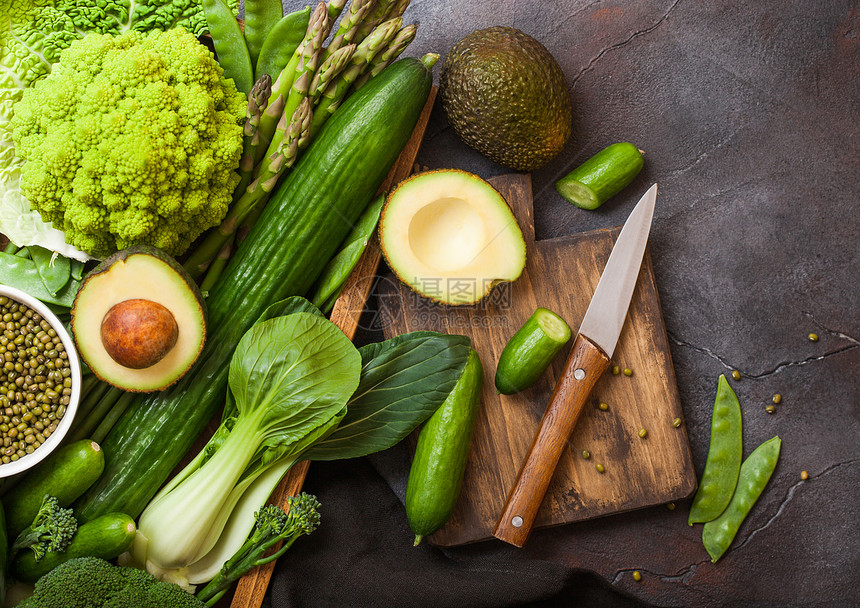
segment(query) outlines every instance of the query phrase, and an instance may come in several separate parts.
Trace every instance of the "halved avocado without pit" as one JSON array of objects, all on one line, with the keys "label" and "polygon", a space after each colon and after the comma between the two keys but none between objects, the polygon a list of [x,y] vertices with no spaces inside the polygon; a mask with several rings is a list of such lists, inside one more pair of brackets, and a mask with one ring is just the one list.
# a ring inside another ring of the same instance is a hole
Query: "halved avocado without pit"
[{"label": "halved avocado without pit", "polygon": [[206,332],[206,314],[202,296],[196,284],[178,263],[165,252],[150,246],[135,246],[112,255],[86,276],[77,294],[72,311],[71,326],[80,355],[98,378],[122,390],[133,392],[151,392],[165,389],[181,378],[195,362],[204,344]]},{"label": "halved avocado without pit", "polygon": [[524,239],[514,216],[501,194],[479,176],[453,169],[432,171],[417,174],[403,182],[390,194],[382,213],[379,231],[381,248],[389,266],[396,275],[415,292],[443,304],[472,305],[488,294],[497,283],[513,281],[519,277],[525,265],[526,251]]}]

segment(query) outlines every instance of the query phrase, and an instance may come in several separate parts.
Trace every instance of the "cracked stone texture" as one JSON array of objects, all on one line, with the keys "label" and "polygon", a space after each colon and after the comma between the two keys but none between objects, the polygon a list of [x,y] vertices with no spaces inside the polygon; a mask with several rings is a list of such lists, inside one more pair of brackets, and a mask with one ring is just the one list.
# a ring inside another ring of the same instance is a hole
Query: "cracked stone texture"
[{"label": "cracked stone texture", "polygon": [[[405,17],[422,25],[409,54],[444,53],[462,36],[489,25],[512,25],[538,38],[558,60],[566,76],[575,108],[573,136],[562,155],[533,174],[538,239],[620,225],[648,184],[658,181],[660,190],[650,244],[697,474],[705,464],[717,375],[738,369],[743,379],[732,382],[744,411],[744,453],[777,433],[784,442],[775,476],[720,563],[711,564],[701,542],[701,526],[687,527],[688,499],[671,511],[661,507],[534,533],[522,557],[549,558],[594,571],[622,590],[658,606],[860,606],[860,525],[856,522],[860,495],[860,216],[858,209],[860,110],[860,7],[852,0],[817,3],[798,1],[695,2],[688,0],[633,2],[415,0]],[[630,187],[595,212],[581,211],[561,200],[552,183],[605,146],[629,140],[647,152],[645,169]],[[508,171],[473,152],[457,139],[437,103],[418,162],[431,168],[460,167],[488,177]],[[772,416],[764,409],[776,392],[784,397]],[[806,338],[811,331],[821,336],[814,344]],[[632,570],[642,572],[642,582],[633,581]],[[800,482],[800,471],[809,471],[809,481]],[[466,558],[469,547],[451,552]]]}]

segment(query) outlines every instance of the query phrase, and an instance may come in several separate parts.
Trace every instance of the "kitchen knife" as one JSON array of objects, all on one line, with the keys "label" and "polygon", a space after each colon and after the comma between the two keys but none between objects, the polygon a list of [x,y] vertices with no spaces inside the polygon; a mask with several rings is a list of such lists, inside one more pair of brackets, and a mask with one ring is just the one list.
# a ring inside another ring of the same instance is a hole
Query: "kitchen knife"
[{"label": "kitchen knife", "polygon": [[527,539],[562,452],[596,382],[608,367],[622,329],[640,269],[656,202],[657,184],[654,184],[639,201],[620,232],[583,319],[563,372],[556,386],[531,447],[494,529],[493,536],[521,548]]}]

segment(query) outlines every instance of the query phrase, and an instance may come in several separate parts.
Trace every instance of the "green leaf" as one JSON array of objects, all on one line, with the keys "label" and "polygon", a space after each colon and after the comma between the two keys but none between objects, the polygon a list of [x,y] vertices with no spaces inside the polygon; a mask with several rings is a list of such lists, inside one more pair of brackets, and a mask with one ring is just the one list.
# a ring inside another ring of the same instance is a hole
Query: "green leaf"
[{"label": "green leaf", "polygon": [[310,313],[297,313],[260,322],[250,329],[240,340],[230,365],[229,384],[239,418],[258,417],[257,427],[264,436],[263,447],[293,444],[339,412],[358,386],[361,368],[361,355],[346,336],[333,324],[325,319]]},{"label": "green leaf", "polygon": [[[304,298],[299,296],[292,296],[274,303],[264,310],[258,319],[255,324],[256,325],[270,319],[289,315],[302,312],[309,313],[324,318],[324,316],[321,311]],[[227,391],[226,401],[222,416],[222,422],[231,417],[235,417],[236,413],[235,399],[234,399],[231,391]]]},{"label": "green leaf", "polygon": [[52,296],[56,296],[59,291],[68,283],[71,277],[71,265],[69,259],[61,255],[37,245],[30,245],[28,248],[32,259],[36,266],[37,271],[45,287]]},{"label": "green leaf", "polygon": [[274,318],[302,312],[310,313],[322,317],[324,316],[320,310],[306,299],[299,296],[292,296],[274,303],[265,309],[256,322],[255,325],[267,320]]},{"label": "green leaf", "polygon": [[372,236],[377,224],[385,198],[384,194],[373,201],[363,213],[347,238],[340,252],[328,262],[322,273],[311,301],[324,312],[329,312],[348,278],[358,263]]},{"label": "green leaf", "polygon": [[403,439],[432,414],[442,403],[453,388],[462,373],[470,353],[470,340],[464,336],[442,334],[433,332],[416,332],[402,335],[383,342],[368,345],[360,349],[362,360],[361,382],[358,389],[349,401],[347,414],[336,431],[301,456],[311,460],[332,460],[362,456],[389,448]]}]

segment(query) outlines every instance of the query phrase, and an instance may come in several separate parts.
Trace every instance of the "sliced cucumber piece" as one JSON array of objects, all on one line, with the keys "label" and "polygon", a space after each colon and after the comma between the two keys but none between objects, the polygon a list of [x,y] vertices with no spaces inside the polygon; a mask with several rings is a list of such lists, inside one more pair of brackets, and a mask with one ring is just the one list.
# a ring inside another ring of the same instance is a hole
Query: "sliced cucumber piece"
[{"label": "sliced cucumber piece", "polygon": [[580,208],[592,210],[597,208],[628,185],[640,172],[644,164],[644,158],[642,152],[632,144],[624,142],[611,145],[599,152],[554,184],[557,190],[565,200]]},{"label": "sliced cucumber piece", "polygon": [[512,394],[526,389],[537,381],[561,349],[571,338],[571,330],[565,321],[555,313],[545,308],[537,308],[533,314],[508,342],[503,350],[496,370],[495,383],[497,390],[503,394]]}]

